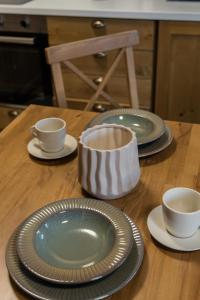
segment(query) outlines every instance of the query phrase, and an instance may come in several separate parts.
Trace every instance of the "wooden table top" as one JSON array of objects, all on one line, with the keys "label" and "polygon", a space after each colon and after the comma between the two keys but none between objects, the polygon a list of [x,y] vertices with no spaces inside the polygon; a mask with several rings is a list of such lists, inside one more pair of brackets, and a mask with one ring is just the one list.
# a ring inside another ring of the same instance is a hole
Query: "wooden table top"
[{"label": "wooden table top", "polygon": [[[160,300],[164,299],[171,300],[193,300],[200,299],[200,251],[188,252],[181,252],[168,249],[151,238],[146,222],[151,209],[161,204],[163,194],[167,189],[177,186],[183,186],[193,188],[200,191],[200,125],[174,122],[167,122],[173,131],[174,141],[169,148],[153,156],[140,160],[141,170],[140,182],[134,190],[125,197],[115,200],[107,201],[111,204],[122,209],[128,216],[132,218],[139,228],[144,239],[145,251],[143,263],[136,277],[124,288],[112,296],[112,300]],[[43,161],[30,157],[27,151],[27,144],[31,137],[29,128],[38,120],[45,117],[56,116],[65,119],[69,133],[77,138],[88,122],[94,117],[95,113],[31,105],[0,134],[0,193],[1,197],[0,204],[0,262],[1,266],[0,285],[0,300],[31,299],[10,281],[5,262],[5,249],[9,237],[16,227],[29,215],[46,204],[60,199],[72,197],[82,197],[86,196],[81,189],[77,179],[77,154],[55,161]]]}]

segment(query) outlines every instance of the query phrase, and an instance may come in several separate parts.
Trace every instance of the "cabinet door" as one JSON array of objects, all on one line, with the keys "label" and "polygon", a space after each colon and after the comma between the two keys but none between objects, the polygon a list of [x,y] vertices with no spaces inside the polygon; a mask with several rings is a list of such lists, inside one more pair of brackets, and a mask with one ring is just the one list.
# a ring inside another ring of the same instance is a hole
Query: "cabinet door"
[{"label": "cabinet door", "polygon": [[18,108],[13,106],[9,107],[0,106],[0,131],[2,130],[18,116],[23,110],[22,108]]},{"label": "cabinet door", "polygon": [[162,21],[159,25],[157,70],[156,89],[155,112],[165,119],[200,123],[200,23],[196,22],[168,22]]},{"label": "cabinet door", "polygon": [[[141,108],[151,109],[152,79],[152,71],[154,48],[154,21],[111,19],[82,18],[68,17],[48,17],[47,22],[48,26],[49,44],[54,45],[78,40],[100,36],[134,29],[138,30],[140,40],[139,44],[134,50],[139,99]],[[100,79],[105,75],[106,71],[111,64],[116,54],[115,50],[103,55],[96,55],[79,59],[73,62],[93,80]],[[125,59],[122,60],[112,76],[112,80],[109,81],[105,89],[123,106],[129,105],[129,97],[127,83],[125,64]],[[73,75],[65,68],[64,75],[64,79],[67,97],[72,97],[88,99],[95,92]],[[69,102],[69,107],[76,107]],[[102,103],[104,99],[99,99]]]}]

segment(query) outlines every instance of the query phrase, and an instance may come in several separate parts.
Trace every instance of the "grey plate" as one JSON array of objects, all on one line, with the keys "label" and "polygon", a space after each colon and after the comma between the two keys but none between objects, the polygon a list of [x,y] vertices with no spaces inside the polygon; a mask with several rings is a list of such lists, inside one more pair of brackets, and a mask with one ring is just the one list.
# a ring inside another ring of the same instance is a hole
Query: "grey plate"
[{"label": "grey plate", "polygon": [[120,124],[128,127],[132,129],[136,133],[138,146],[140,145],[151,142],[157,139],[164,133],[165,129],[165,125],[162,119],[158,116],[148,111],[141,110],[137,109],[117,109],[109,111],[99,114],[86,126],[88,127],[86,128],[105,123],[109,123]]},{"label": "grey plate", "polygon": [[63,200],[51,203],[37,211],[24,222],[17,241],[17,246],[18,254],[23,264],[33,273],[42,278],[53,282],[65,284],[69,283],[73,284],[82,283],[97,279],[110,273],[122,264],[130,252],[133,243],[131,227],[124,215],[120,210],[102,201],[82,198],[83,199],[73,199]]},{"label": "grey plate", "polygon": [[80,285],[58,285],[46,282],[36,277],[23,266],[20,261],[17,254],[16,247],[17,233],[18,235],[19,230],[15,231],[9,241],[6,252],[6,264],[11,277],[20,288],[37,299],[50,300],[95,300],[102,299],[111,295],[122,288],[135,276],[139,269],[143,260],[144,248],[143,241],[139,231],[134,223],[129,219],[130,225],[131,223],[134,241],[133,246],[129,255],[123,264],[119,268],[109,275],[96,281]]},{"label": "grey plate", "polygon": [[161,137],[156,140],[152,142],[138,147],[138,153],[140,158],[149,156],[157,153],[160,152],[168,147],[171,143],[173,139],[172,133],[169,127],[166,126],[166,129],[164,133]]}]

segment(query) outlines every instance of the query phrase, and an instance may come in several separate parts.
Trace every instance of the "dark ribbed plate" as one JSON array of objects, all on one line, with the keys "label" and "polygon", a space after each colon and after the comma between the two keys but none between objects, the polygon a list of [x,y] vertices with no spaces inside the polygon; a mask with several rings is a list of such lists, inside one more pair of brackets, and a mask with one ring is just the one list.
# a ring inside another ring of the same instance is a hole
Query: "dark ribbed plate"
[{"label": "dark ribbed plate", "polygon": [[134,240],[132,249],[128,257],[125,261],[119,268],[109,275],[101,279],[86,284],[78,285],[59,285],[50,283],[36,277],[23,266],[18,257],[16,249],[16,241],[19,229],[14,232],[9,241],[6,252],[6,264],[11,277],[20,288],[37,299],[48,300],[95,300],[102,299],[111,295],[122,288],[135,276],[139,269],[143,260],[144,248],[143,241],[139,231],[135,224],[129,219],[132,230]]},{"label": "dark ribbed plate", "polygon": [[160,152],[168,147],[172,142],[173,138],[172,133],[170,128],[166,126],[166,129],[164,133],[161,137],[154,141],[150,143],[142,145],[138,147],[138,154],[140,158],[147,157]]}]

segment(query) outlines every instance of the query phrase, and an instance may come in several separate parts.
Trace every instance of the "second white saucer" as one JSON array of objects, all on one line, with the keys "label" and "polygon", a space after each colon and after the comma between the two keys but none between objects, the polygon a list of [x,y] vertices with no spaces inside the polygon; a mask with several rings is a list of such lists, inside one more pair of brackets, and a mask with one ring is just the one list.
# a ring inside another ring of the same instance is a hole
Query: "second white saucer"
[{"label": "second white saucer", "polygon": [[76,150],[77,146],[77,140],[72,136],[68,134],[67,134],[65,138],[65,142],[64,147],[63,149],[57,152],[53,153],[43,151],[40,147],[37,138],[34,138],[28,143],[27,148],[28,152],[35,157],[42,159],[46,159],[48,160],[52,159],[56,159],[64,157],[69,155]]},{"label": "second white saucer", "polygon": [[200,229],[192,236],[188,238],[177,238],[168,233],[165,227],[162,211],[162,206],[160,205],[152,210],[149,214],[147,220],[147,225],[150,232],[153,237],[159,242],[165,246],[175,250],[184,251],[190,251],[199,250],[200,248]]}]

